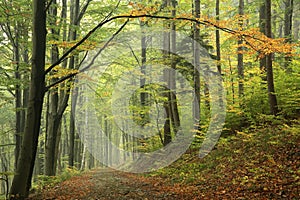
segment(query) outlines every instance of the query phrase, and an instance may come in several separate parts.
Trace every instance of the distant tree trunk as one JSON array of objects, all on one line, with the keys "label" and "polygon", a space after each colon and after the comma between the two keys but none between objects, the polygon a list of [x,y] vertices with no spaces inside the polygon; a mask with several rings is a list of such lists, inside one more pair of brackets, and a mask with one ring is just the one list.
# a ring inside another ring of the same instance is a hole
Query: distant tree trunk
[{"label": "distant tree trunk", "polygon": [[[216,29],[216,51],[217,69],[220,75],[222,75],[221,62],[221,55],[220,38],[220,30]],[[205,104],[207,108],[208,111],[210,111],[210,100],[209,87],[208,83],[205,82],[205,86],[204,90],[205,94]],[[216,11],[216,20],[219,21],[220,19],[220,0],[216,0],[215,13]],[[220,105],[224,103],[223,102],[222,98],[219,98],[219,101]],[[220,92],[221,94],[221,91]]]},{"label": "distant tree trunk", "polygon": [[[146,83],[146,70],[147,52],[147,37],[144,32],[144,28],[148,25],[144,22],[140,22],[141,32],[142,32],[141,41],[141,71],[140,84],[140,88],[144,88],[144,87]],[[142,114],[140,114],[141,120],[142,120],[141,125],[144,126],[147,122],[148,124],[148,113],[145,113],[146,108],[145,108],[147,100],[147,93],[143,91],[140,94],[140,98],[142,109]]]},{"label": "distant tree trunk", "polygon": [[[300,23],[300,19],[297,17],[293,17],[293,36],[294,40],[297,40],[295,41],[299,40]],[[294,1],[296,2],[292,2],[294,3],[294,7],[293,12],[294,12],[294,16],[299,16],[300,12],[299,10],[300,8],[300,2],[298,1]]]},{"label": "distant tree trunk", "polygon": [[[259,17],[259,27],[261,32],[265,34],[266,34],[266,16],[265,12],[266,12],[265,2],[262,2],[262,5],[260,6]],[[266,59],[265,57],[260,59],[260,69],[262,72],[265,71],[266,67]]]},{"label": "distant tree trunk", "polygon": [[[24,27],[22,30],[23,32],[22,34],[24,38],[23,41],[24,43],[23,47],[22,51],[23,63],[28,66],[26,66],[26,70],[25,74],[23,71],[23,76],[22,78],[23,82],[28,83],[30,82],[29,72],[26,71],[29,70],[29,66],[30,60],[29,62],[28,47],[29,40],[28,31],[28,27]],[[22,100],[21,119],[21,124],[20,124],[22,132],[22,137],[24,134],[26,119],[26,111],[28,103],[29,96],[29,92],[28,85],[23,85],[22,96]],[[25,42],[27,45],[24,44]]]},{"label": "distant tree trunk", "polygon": [[32,42],[33,46],[32,55],[31,81],[26,122],[25,131],[19,158],[18,163],[17,171],[14,176],[10,192],[10,199],[23,199],[27,197],[31,186],[31,181],[34,165],[40,129],[42,107],[45,91],[45,78],[44,74],[46,41],[46,21],[45,0],[33,0],[33,31]]},{"label": "distant tree trunk", "polygon": [[[200,71],[199,73],[200,67],[200,49],[199,45],[200,37],[200,29],[197,24],[194,24],[194,34],[193,38],[195,42],[194,43],[194,89],[195,95],[193,104],[194,106],[193,111],[194,113],[193,114],[195,121],[195,129],[198,130],[200,129],[200,103]],[[200,16],[200,0],[194,0],[194,16],[197,18],[201,17]]]},{"label": "distant tree trunk", "polygon": [[72,97],[71,101],[71,105],[70,120],[69,137],[69,166],[73,167],[74,166],[75,154],[75,118],[74,114],[76,111],[76,107],[78,95],[79,90],[77,86],[75,86]]},{"label": "distant tree trunk", "polygon": [[[77,94],[74,94],[72,100],[72,105],[70,117],[70,127],[69,140],[70,144],[69,159],[69,166],[74,166],[74,162],[77,162],[78,166],[80,166],[80,154],[81,144],[79,141],[79,137],[75,132],[75,124],[74,113],[76,108],[75,108],[77,100]],[[80,1],[78,0],[72,0],[71,2],[70,17],[71,24],[68,35],[68,39],[71,41],[74,41],[78,38],[77,33],[76,26],[80,26],[80,22],[88,7],[91,0],[87,0],[81,11],[80,10]],[[69,88],[61,92],[61,98],[62,100],[60,106],[61,110],[64,111],[67,105],[70,95],[70,86]],[[80,67],[75,65],[78,63],[78,57],[79,56],[75,55],[69,59],[69,63],[68,67],[69,69],[73,69],[76,67]],[[63,0],[63,6],[66,10],[66,0]],[[78,93],[78,88],[75,88],[73,92]],[[72,79],[69,81],[73,81]],[[63,114],[63,112],[60,113]]]},{"label": "distant tree trunk", "polygon": [[[238,42],[239,47],[238,48],[238,80],[239,96],[239,100],[241,108],[242,106],[242,98],[244,94],[244,66],[243,55],[242,50],[243,52],[243,47],[241,46],[243,43],[242,37]],[[239,0],[239,15],[244,15],[244,0]],[[240,30],[243,30],[243,19],[240,19],[239,24]]]},{"label": "distant tree trunk", "polygon": [[[164,147],[172,141],[172,136],[171,131],[173,127],[174,134],[176,134],[179,128],[180,124],[180,120],[177,103],[176,94],[176,62],[173,56],[173,53],[176,52],[176,26],[174,22],[168,22],[165,24],[166,30],[164,31],[163,46],[163,55],[168,64],[170,63],[170,68],[164,69],[164,80],[167,86],[166,90],[164,92],[163,96],[165,96],[167,100],[164,104],[165,113],[164,136],[163,145],[164,143]],[[167,0],[165,5],[172,7],[171,15],[175,17],[176,15],[176,1],[172,0]]]},{"label": "distant tree trunk", "polygon": [[233,76],[233,71],[232,67],[233,69],[231,62],[230,56],[228,56],[229,67],[230,73],[230,81],[232,96],[232,103],[234,106],[235,102],[235,90]]},{"label": "distant tree trunk", "polygon": [[[171,63],[170,80],[169,87],[171,90],[169,93],[169,98],[171,109],[171,120],[174,131],[174,134],[176,134],[180,126],[180,120],[177,102],[176,93],[176,62],[174,57],[173,59],[173,56],[176,51],[176,40],[177,42],[176,35],[176,25],[174,21],[172,22],[171,23],[171,30],[170,39],[171,45],[170,43],[171,57]],[[176,4],[177,4],[176,0],[171,0],[172,12],[172,16],[176,17]]]},{"label": "distant tree trunk", "polygon": [[[163,145],[165,146],[171,142],[172,141],[171,130],[171,124],[170,126],[171,120],[170,121],[171,115],[171,113],[170,98],[168,94],[169,92],[169,88],[166,88],[163,95],[168,99],[166,100],[168,101],[164,102],[165,115],[164,130],[164,136]],[[170,61],[170,53],[171,49],[170,44],[171,46],[170,37],[170,23],[168,22],[167,21],[164,25],[165,29],[163,35],[163,54],[164,60],[166,60],[168,64]],[[170,69],[166,68],[165,68],[163,74],[164,72],[164,82],[165,82],[167,86],[169,86],[170,80]],[[171,4],[170,0],[166,0],[164,1],[166,6],[170,6]]]},{"label": "distant tree trunk", "polygon": [[[216,46],[217,58],[216,58],[218,63],[217,64],[217,68],[219,73],[221,74],[221,64],[220,62],[221,58],[220,37],[220,32],[218,28],[216,31]],[[220,18],[220,0],[216,0],[216,20],[219,20]]]},{"label": "distant tree trunk", "polygon": [[[278,109],[277,100],[275,92],[274,83],[273,73],[272,58],[272,54],[268,54],[266,57],[266,65],[267,77],[268,91],[269,101],[270,111],[273,115],[277,115],[278,113]],[[271,0],[265,0],[266,12],[266,37],[267,35],[270,39],[272,37],[271,20]]]},{"label": "distant tree trunk", "polygon": [[[265,0],[263,0],[259,8],[259,27],[261,33],[266,34],[266,9]],[[260,57],[259,61],[262,83],[261,82],[262,86],[263,89],[267,89],[266,82],[267,82],[266,71],[266,56],[265,56],[261,58]],[[260,101],[262,105],[264,104],[264,100],[262,99],[260,99]],[[263,108],[262,113],[266,113],[267,111],[266,112]]]},{"label": "distant tree trunk", "polygon": [[164,137],[163,144],[165,146],[169,144],[172,140],[171,132],[170,121],[170,106],[168,101],[164,102],[164,108],[166,112],[165,113],[164,133]]},{"label": "distant tree trunk", "polygon": [[[286,42],[289,43],[292,41],[292,31],[293,13],[293,0],[285,0],[285,7],[284,24],[284,37],[286,38]],[[286,54],[285,61],[285,69],[287,69],[288,71],[289,65],[292,59],[291,56],[287,55]]]},{"label": "distant tree trunk", "polygon": [[293,14],[293,0],[285,0],[284,5],[285,3],[285,7],[284,24],[284,35],[287,39],[288,42],[291,42],[292,30]]},{"label": "distant tree trunk", "polygon": [[22,98],[22,94],[20,84],[21,80],[20,69],[20,58],[19,37],[19,27],[15,27],[15,39],[13,42],[13,48],[14,60],[13,58],[16,67],[15,70],[15,79],[18,81],[15,86],[15,117],[16,115],[15,126],[16,130],[15,137],[16,144],[15,151],[15,169],[17,169],[18,164],[18,160],[20,152],[22,139],[22,131],[23,131],[21,127],[21,116]]},{"label": "distant tree trunk", "polygon": [[[84,121],[82,125],[83,129],[81,131],[81,138],[83,142],[83,149],[81,161],[80,168],[81,172],[82,171],[85,169],[86,159],[87,154],[86,150],[87,150],[86,144],[86,140],[87,138],[86,133],[90,132],[89,131],[89,119],[88,112],[89,114],[89,109],[90,108],[86,107],[84,112],[83,115],[85,115]],[[83,97],[86,99],[83,101],[88,102],[88,97]]]}]

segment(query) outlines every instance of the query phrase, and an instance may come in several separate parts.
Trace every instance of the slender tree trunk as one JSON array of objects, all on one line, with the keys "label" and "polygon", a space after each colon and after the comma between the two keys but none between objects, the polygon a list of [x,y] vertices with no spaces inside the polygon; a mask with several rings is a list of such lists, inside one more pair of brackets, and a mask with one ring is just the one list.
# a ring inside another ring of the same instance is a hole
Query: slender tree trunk
[{"label": "slender tree trunk", "polygon": [[32,57],[31,80],[28,106],[25,130],[22,146],[18,162],[17,172],[14,176],[10,192],[10,199],[23,199],[27,197],[31,186],[31,181],[34,165],[38,142],[38,138],[40,130],[41,116],[43,102],[45,91],[45,78],[44,73],[45,60],[46,38],[46,23],[45,0],[33,0],[33,28],[32,45],[33,43]]},{"label": "slender tree trunk", "polygon": [[[174,57],[174,55],[176,51],[176,40],[177,42],[176,35],[176,26],[175,21],[171,22],[171,30],[170,39],[171,45],[170,43],[171,57],[171,66],[170,77],[169,88],[171,89],[169,93],[169,98],[171,109],[171,120],[174,131],[174,134],[176,134],[180,126],[180,120],[177,102],[176,93],[176,61]],[[172,16],[176,18],[176,4],[177,4],[176,0],[171,0],[172,12]]]},{"label": "slender tree trunk", "polygon": [[229,63],[230,77],[230,81],[232,96],[232,103],[234,106],[235,102],[235,90],[233,76],[233,68],[231,62],[230,55],[228,58]]},{"label": "slender tree trunk", "polygon": [[293,15],[294,13],[293,22],[293,37],[295,41],[299,40],[300,24],[300,19],[297,17],[295,16],[299,16],[300,12],[299,10],[300,8],[300,4],[298,0],[298,2],[296,1],[292,3],[294,3]]},{"label": "slender tree trunk", "polygon": [[[239,47],[238,48],[238,80],[239,96],[239,100],[241,108],[242,106],[242,98],[244,94],[244,66],[243,55],[242,50],[243,52],[243,48],[241,45],[243,44],[243,40],[241,38],[238,42]],[[239,15],[244,15],[244,0],[239,0]],[[240,29],[241,30],[243,30],[243,19],[240,19],[239,23]]]},{"label": "slender tree trunk", "polygon": [[[217,66],[218,71],[221,75],[221,63],[220,65],[221,55],[220,40],[220,32],[217,28],[216,33],[216,45],[217,59],[217,63],[218,61]],[[216,20],[219,20],[220,18],[220,0],[216,0]]]},{"label": "slender tree trunk", "polygon": [[[82,172],[85,168],[86,158],[87,154],[86,149],[87,148],[86,145],[86,140],[87,138],[86,133],[90,132],[89,131],[89,119],[88,117],[89,109],[90,108],[86,107],[84,112],[85,118],[81,135],[82,136],[83,144],[83,149],[82,156],[81,160],[80,169]],[[83,101],[88,102],[88,97],[83,97],[86,99]]]},{"label": "slender tree trunk", "polygon": [[[193,115],[195,120],[195,129],[198,130],[200,129],[200,115],[201,117],[200,110],[200,101],[201,103],[200,96],[200,49],[199,45],[200,39],[200,29],[197,24],[194,24],[194,42],[195,40],[194,47],[194,88],[195,92],[194,103],[193,101],[194,106],[193,111],[194,111]],[[194,16],[197,18],[201,17],[200,16],[200,0],[194,0]]]},{"label": "slender tree trunk", "polygon": [[[292,31],[293,13],[293,0],[285,0],[285,7],[284,24],[284,37],[286,38],[286,42],[289,43],[292,41]],[[286,55],[285,60],[285,69],[289,70],[289,65],[292,59],[292,57],[288,55]]]},{"label": "slender tree trunk", "polygon": [[71,102],[72,100],[71,105],[70,120],[69,137],[69,166],[73,167],[74,166],[75,150],[75,117],[74,115],[76,111],[76,107],[77,103],[79,88],[76,86],[75,86],[72,97]]},{"label": "slender tree trunk", "polygon": [[[147,27],[147,23],[143,22],[142,21],[140,25],[142,34],[141,41],[141,65],[140,69],[141,67],[140,88],[146,89],[145,88],[146,80],[147,73],[146,75],[146,70],[147,52],[147,37],[144,32],[144,29],[146,25]],[[143,91],[140,94],[141,108],[142,106],[141,111],[142,113],[140,114],[141,120],[141,126],[143,126],[149,122],[149,113],[145,111],[147,110],[146,106],[148,106],[147,103],[147,93]]]},{"label": "slender tree trunk", "polygon": [[[29,72],[27,72],[27,66],[29,70],[29,65],[30,61],[29,60],[28,49],[27,49],[29,41],[28,31],[28,27],[24,27],[22,35],[24,36],[23,42],[27,44],[22,45],[24,46],[22,50],[23,63],[27,65],[26,68],[26,72],[24,73],[22,78],[25,83],[29,82],[30,81]],[[27,85],[23,85],[22,96],[22,101],[21,118],[21,122],[20,127],[21,125],[22,134],[21,136],[25,135],[24,134],[26,119],[26,113],[28,103],[29,95],[29,90]]]},{"label": "slender tree trunk", "polygon": [[[16,130],[15,137],[16,142],[15,153],[15,171],[17,168],[18,164],[18,160],[20,152],[22,139],[22,131],[23,131],[21,127],[21,116],[22,98],[22,94],[21,90],[20,83],[15,84],[15,114],[16,118],[15,123]],[[19,28],[17,25],[15,28],[15,39],[13,47],[14,60],[16,68],[15,71],[15,76],[16,80],[21,81],[20,68],[20,58],[19,39]]]},{"label": "slender tree trunk", "polygon": [[[262,5],[260,6],[259,17],[259,27],[261,32],[265,34],[266,34],[266,16],[265,12],[266,12],[265,2],[262,2]],[[266,69],[266,59],[265,57],[260,59],[260,68],[261,72],[264,72]],[[266,80],[266,78],[262,78],[265,80]]]},{"label": "slender tree trunk", "polygon": [[[278,109],[277,100],[275,92],[274,83],[273,73],[272,58],[272,54],[268,54],[266,57],[266,65],[267,77],[268,91],[269,101],[270,111],[273,115],[277,115],[278,113]],[[266,10],[266,36],[270,37],[271,38],[272,37],[271,22],[271,0],[265,0]]]},{"label": "slender tree trunk", "polygon": [[[163,92],[163,96],[166,97],[167,101],[165,102],[164,103],[165,114],[164,131],[164,136],[163,145],[165,146],[171,142],[172,141],[171,130],[171,124],[170,126],[171,120],[170,121],[171,115],[171,109],[169,93],[170,87],[169,89],[170,83],[170,70],[169,68],[165,68],[163,73],[164,79],[165,84],[169,87],[164,91]],[[170,44],[171,46],[170,39],[170,34],[171,36],[170,27],[170,23],[166,22],[164,25],[165,30],[163,36],[163,57],[169,64],[170,60],[170,53],[171,49]],[[171,4],[170,0],[166,0],[164,1],[166,6],[170,6]]]}]

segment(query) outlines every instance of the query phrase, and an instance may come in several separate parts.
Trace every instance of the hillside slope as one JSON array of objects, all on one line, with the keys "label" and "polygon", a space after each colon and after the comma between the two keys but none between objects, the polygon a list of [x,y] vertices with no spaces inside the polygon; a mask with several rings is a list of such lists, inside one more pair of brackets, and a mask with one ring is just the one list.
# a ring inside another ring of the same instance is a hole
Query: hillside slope
[{"label": "hillside slope", "polygon": [[214,199],[299,199],[300,195],[300,126],[299,122],[295,121],[293,123],[272,125],[257,128],[250,131],[240,132],[233,136],[221,138],[215,150],[203,159],[199,159],[197,155],[197,151],[183,155],[181,159],[177,161],[168,167],[148,174],[133,174],[120,172],[110,169],[99,169],[86,172],[79,176],[76,176],[51,188],[46,188],[37,194],[32,194],[30,199],[141,199]]}]

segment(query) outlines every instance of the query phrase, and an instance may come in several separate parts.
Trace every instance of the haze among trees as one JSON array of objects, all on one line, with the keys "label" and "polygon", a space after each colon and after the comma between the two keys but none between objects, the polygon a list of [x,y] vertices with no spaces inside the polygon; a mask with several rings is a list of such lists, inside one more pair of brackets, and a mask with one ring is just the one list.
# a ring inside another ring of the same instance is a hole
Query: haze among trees
[{"label": "haze among trees", "polygon": [[[62,175],[70,171],[82,171],[107,166],[117,166],[125,164],[124,169],[131,171],[138,171],[140,167],[152,167],[151,159],[146,162],[139,155],[167,149],[180,136],[186,124],[191,124],[192,142],[183,150],[184,156],[198,152],[212,123],[224,117],[221,138],[233,137],[241,133],[251,137],[251,131],[256,131],[268,125],[292,125],[300,117],[300,63],[299,54],[300,2],[292,0],[237,0],[179,1],[173,0],[151,1],[45,0],[20,1],[0,0],[0,52],[0,144],[1,180],[0,191],[6,199],[25,199],[40,180]],[[218,112],[213,115],[216,104],[219,110],[225,109],[227,114]],[[214,96],[212,89],[214,83],[217,90],[218,96]],[[217,140],[211,139],[211,150],[213,147]],[[133,131],[136,127],[146,132]],[[133,162],[136,168],[129,168]],[[101,137],[96,133],[101,129]],[[158,30],[160,34],[152,34]]]}]

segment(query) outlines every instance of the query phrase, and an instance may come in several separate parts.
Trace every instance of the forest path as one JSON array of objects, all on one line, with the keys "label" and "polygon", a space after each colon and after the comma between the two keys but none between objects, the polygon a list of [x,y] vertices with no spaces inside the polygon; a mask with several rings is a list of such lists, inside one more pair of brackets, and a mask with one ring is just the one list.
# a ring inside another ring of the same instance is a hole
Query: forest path
[{"label": "forest path", "polygon": [[193,189],[188,187],[184,189],[179,186],[164,185],[164,180],[160,178],[147,178],[134,174],[117,171],[109,168],[105,168],[103,169],[94,170],[84,173],[79,176],[75,176],[66,181],[63,182],[52,188],[43,191],[43,193],[38,195],[32,195],[29,199],[33,200],[36,199],[41,199],[45,200],[56,199],[60,200],[64,199],[69,200],[73,200],[77,199],[84,200],[151,200],[162,199],[166,200],[170,199],[199,199],[195,196],[190,191],[186,193],[184,192]]}]

